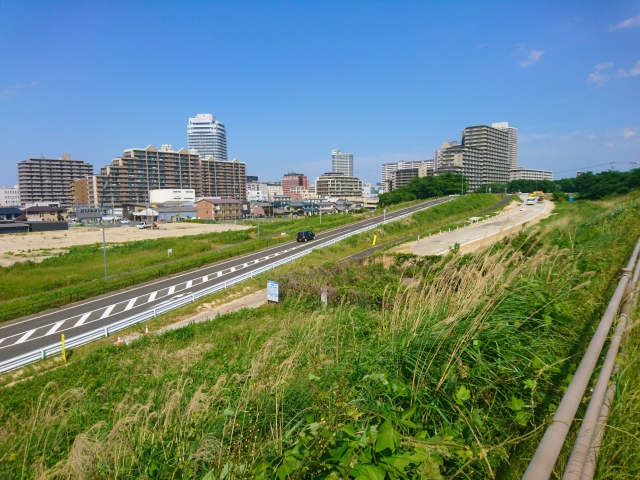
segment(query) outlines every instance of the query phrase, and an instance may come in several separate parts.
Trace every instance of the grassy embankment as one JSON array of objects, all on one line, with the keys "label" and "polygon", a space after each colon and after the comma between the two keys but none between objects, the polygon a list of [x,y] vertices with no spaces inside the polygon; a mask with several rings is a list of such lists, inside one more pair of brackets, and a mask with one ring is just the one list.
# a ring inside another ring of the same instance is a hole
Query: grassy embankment
[{"label": "grassy embankment", "polygon": [[[107,281],[103,280],[103,255],[101,245],[74,247],[68,253],[36,263],[30,262],[15,264],[9,267],[0,267],[0,283],[7,288],[0,289],[0,322],[20,317],[135,285],[158,278],[200,267],[225,259],[244,254],[291,240],[300,229],[311,229],[316,232],[323,231],[367,218],[369,214],[361,215],[325,215],[320,225],[318,217],[270,220],[260,224],[261,240],[257,240],[257,228],[241,231],[232,231],[174,238],[133,242],[111,246],[107,254],[109,271],[112,275]],[[469,214],[490,207],[498,202],[499,196],[487,196],[480,200],[474,201]],[[388,211],[404,208],[420,202],[392,206]],[[167,261],[167,248],[173,248],[172,261]]]},{"label": "grassy embankment", "polygon": [[[17,263],[8,267],[0,267],[0,321],[4,321],[63,305],[187,270],[291,240],[299,229],[311,228],[315,231],[323,231],[363,219],[366,215],[330,215],[324,217],[321,226],[317,217],[281,220],[260,225],[261,240],[257,240],[257,228],[239,231],[231,231],[190,236],[130,242],[119,245],[110,245],[107,254],[109,280],[104,280],[102,245],[90,245],[73,247],[67,252],[38,263],[30,262]],[[167,258],[167,248],[173,249],[171,260]]]},{"label": "grassy embankment", "polygon": [[[1,390],[0,475],[5,476],[112,478],[199,478],[211,471],[209,478],[274,478],[442,478],[485,478],[496,472],[501,478],[519,478],[526,457],[535,443],[576,366],[563,361],[580,347],[591,328],[589,321],[599,315],[640,228],[637,204],[630,199],[626,207],[578,202],[558,206],[556,220],[545,221],[548,232],[528,238],[523,235],[477,253],[423,261],[402,257],[403,265],[391,265],[378,259],[367,266],[334,264],[332,249],[351,248],[369,240],[361,237],[308,256],[318,261],[313,268],[292,266],[279,275],[285,300],[281,306],[241,312],[141,341],[124,348],[99,348],[65,367]],[[385,225],[378,234],[389,238],[425,224],[413,220]],[[319,289],[328,286],[330,305],[326,311],[319,308]],[[439,214],[435,209],[417,215],[431,220]]]}]

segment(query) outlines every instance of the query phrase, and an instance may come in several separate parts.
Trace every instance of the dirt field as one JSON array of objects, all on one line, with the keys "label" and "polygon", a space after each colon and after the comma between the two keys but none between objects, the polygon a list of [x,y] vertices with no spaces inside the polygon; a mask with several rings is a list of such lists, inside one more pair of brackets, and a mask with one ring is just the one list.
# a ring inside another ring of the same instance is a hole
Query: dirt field
[{"label": "dirt field", "polygon": [[[38,232],[34,233],[0,235],[0,266],[7,266],[14,263],[29,260],[38,261],[64,251],[72,246],[102,243],[102,232],[101,228],[85,227],[75,227],[65,231]],[[174,224],[160,224],[160,230],[147,229],[143,230],[135,227],[114,227],[106,229],[106,239],[109,244],[141,240],[183,236],[251,228],[246,226],[227,224],[197,224],[178,223]]]}]

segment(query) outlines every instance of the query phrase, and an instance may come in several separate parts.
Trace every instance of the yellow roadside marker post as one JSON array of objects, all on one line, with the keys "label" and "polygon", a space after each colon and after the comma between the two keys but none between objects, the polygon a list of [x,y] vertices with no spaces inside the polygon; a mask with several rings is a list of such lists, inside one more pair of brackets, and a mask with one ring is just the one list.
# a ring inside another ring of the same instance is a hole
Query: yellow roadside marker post
[{"label": "yellow roadside marker post", "polygon": [[66,364],[66,359],[65,342],[65,338],[64,334],[61,334],[61,350],[63,359]]},{"label": "yellow roadside marker post", "polygon": [[377,235],[374,235],[372,245],[376,245],[377,237]]}]

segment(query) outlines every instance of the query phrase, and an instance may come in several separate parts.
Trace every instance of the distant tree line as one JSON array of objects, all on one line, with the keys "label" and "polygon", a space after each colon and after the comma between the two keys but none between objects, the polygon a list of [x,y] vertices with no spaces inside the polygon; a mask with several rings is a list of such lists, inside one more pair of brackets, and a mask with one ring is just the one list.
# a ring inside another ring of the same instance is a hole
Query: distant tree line
[{"label": "distant tree line", "polygon": [[408,185],[380,195],[379,200],[381,205],[390,205],[408,201],[424,199],[455,194],[466,193],[468,188],[468,181],[460,175],[449,173],[445,173],[437,177],[421,177],[413,178]]},{"label": "distant tree line", "polygon": [[[548,193],[575,193],[581,198],[594,200],[608,196],[627,193],[634,189],[640,188],[640,169],[636,169],[626,172],[606,171],[595,174],[591,172],[586,172],[575,178],[568,178],[557,180],[513,180],[506,184],[498,183],[483,185],[475,190],[475,194],[488,192],[497,193],[511,193],[541,191]],[[460,194],[463,189],[463,180],[460,175],[446,173],[438,177],[425,177],[415,178],[405,187],[380,195],[380,201],[382,205],[390,205],[402,202],[456,194]],[[466,178],[464,184],[464,192],[466,193],[468,186]]]},{"label": "distant tree line", "polygon": [[628,172],[606,171],[595,174],[591,172],[586,172],[577,177],[554,180],[514,180],[506,184],[492,184],[481,187],[475,191],[482,194],[490,188],[492,192],[505,192],[505,186],[508,193],[540,191],[547,193],[561,192],[566,193],[576,193],[580,198],[591,199],[599,199],[610,195],[623,194],[640,187],[640,169],[635,169]]}]

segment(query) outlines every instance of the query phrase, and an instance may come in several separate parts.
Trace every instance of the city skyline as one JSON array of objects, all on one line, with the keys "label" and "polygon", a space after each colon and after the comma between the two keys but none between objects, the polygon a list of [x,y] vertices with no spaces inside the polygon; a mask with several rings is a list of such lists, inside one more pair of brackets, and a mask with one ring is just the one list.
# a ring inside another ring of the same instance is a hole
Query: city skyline
[{"label": "city skyline", "polygon": [[[640,125],[636,115],[640,73],[640,22],[627,21],[640,14],[638,2],[526,4],[424,4],[412,1],[395,6],[348,1],[341,4],[250,3],[246,5],[185,3],[148,9],[141,3],[113,4],[83,4],[67,1],[49,5],[7,0],[0,10],[0,56],[4,69],[0,92],[1,184],[17,184],[16,162],[35,156],[56,157],[67,150],[95,165],[104,165],[121,153],[123,147],[169,144],[185,147],[184,121],[198,112],[214,112],[232,133],[227,156],[247,163],[248,172],[263,178],[277,178],[281,169],[303,171],[312,179],[330,169],[328,152],[337,146],[355,155],[354,175],[368,182],[378,182],[381,163],[430,159],[443,140],[457,138],[462,127],[504,120],[518,127],[518,164],[554,172],[555,177],[574,176],[577,170],[605,171],[613,160],[617,169],[628,170],[640,153]],[[199,40],[197,52],[188,37],[172,33],[150,42],[153,31],[185,21],[196,30],[204,28],[211,17],[217,18],[217,35]],[[173,74],[198,64],[198,76]],[[440,21],[455,14],[457,22],[452,26]],[[330,20],[338,15],[349,31]],[[148,74],[155,70],[170,69],[172,74]],[[74,31],[74,36],[60,35],[60,31]]]}]

